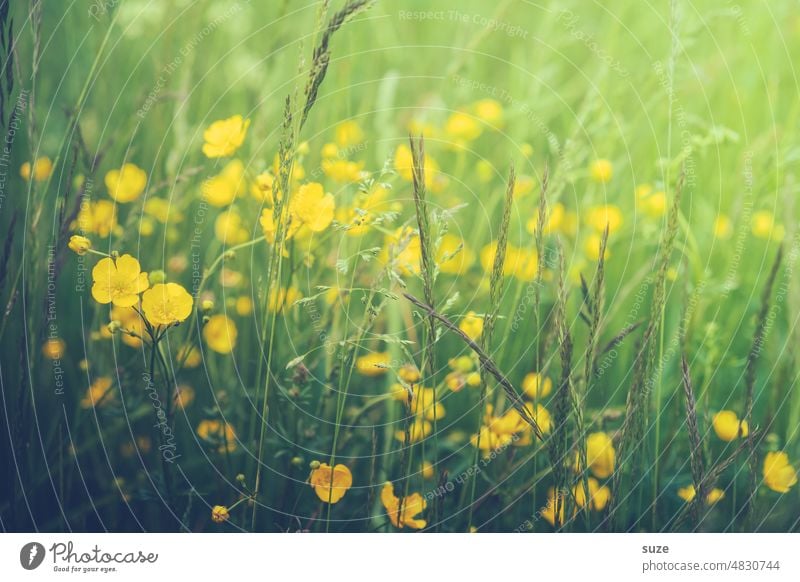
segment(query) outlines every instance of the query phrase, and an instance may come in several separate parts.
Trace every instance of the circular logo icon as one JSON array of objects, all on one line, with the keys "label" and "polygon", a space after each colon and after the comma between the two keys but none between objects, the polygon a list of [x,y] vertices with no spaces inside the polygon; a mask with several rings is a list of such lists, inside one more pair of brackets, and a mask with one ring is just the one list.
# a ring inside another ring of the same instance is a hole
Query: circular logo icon
[{"label": "circular logo icon", "polygon": [[45,557],[45,549],[43,545],[37,542],[30,542],[23,546],[20,552],[20,562],[23,568],[27,570],[33,570],[40,566]]}]

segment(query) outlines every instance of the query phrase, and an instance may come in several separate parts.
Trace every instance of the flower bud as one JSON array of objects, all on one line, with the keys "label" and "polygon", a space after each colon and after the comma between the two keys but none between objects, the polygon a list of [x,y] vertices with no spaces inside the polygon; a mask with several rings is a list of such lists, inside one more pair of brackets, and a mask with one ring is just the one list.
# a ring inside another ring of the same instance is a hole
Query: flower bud
[{"label": "flower bud", "polygon": [[203,300],[201,304],[201,308],[203,312],[209,312],[213,310],[215,306],[214,301],[209,299],[205,299],[207,300]]},{"label": "flower bud", "polygon": [[166,280],[166,273],[162,270],[153,270],[155,271],[150,271],[149,276],[149,281],[151,285],[154,285],[164,283]]},{"label": "flower bud", "polygon": [[120,331],[121,327],[121,323],[120,322],[116,320],[112,320],[107,326],[108,331],[112,334],[114,334]]},{"label": "flower bud", "polygon": [[320,466],[320,462],[316,460],[309,462],[309,467],[313,470],[315,470],[319,468]]}]

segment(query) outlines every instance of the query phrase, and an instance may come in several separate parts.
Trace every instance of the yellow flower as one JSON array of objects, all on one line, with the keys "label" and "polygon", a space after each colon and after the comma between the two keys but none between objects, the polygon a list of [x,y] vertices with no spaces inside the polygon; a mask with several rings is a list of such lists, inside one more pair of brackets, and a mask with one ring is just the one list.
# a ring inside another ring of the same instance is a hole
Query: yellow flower
[{"label": "yellow flower", "polygon": [[209,158],[214,158],[227,157],[232,155],[237,151],[244,141],[250,123],[249,119],[245,120],[241,115],[235,115],[229,118],[213,122],[204,132],[203,137],[205,142],[202,148],[203,153]]},{"label": "yellow flower", "polygon": [[658,191],[647,196],[642,199],[641,202],[642,209],[644,213],[652,218],[659,218],[666,212],[667,204],[667,199],[666,194],[662,191]]},{"label": "yellow flower", "polygon": [[318,468],[312,470],[309,481],[319,499],[324,502],[334,504],[341,500],[347,491],[353,485],[352,475],[348,467],[342,464],[336,464],[332,469],[327,463],[321,463]]},{"label": "yellow flower", "polygon": [[275,179],[271,172],[266,171],[257,175],[255,181],[251,184],[250,191],[251,195],[257,200],[264,202],[270,206],[274,205],[273,191],[277,186]]},{"label": "yellow flower", "polygon": [[252,305],[252,301],[249,296],[243,295],[236,298],[235,305],[235,309],[238,315],[242,316],[246,316],[252,313],[253,308]]},{"label": "yellow flower", "polygon": [[23,163],[20,169],[20,174],[23,179],[27,181],[30,181],[32,175],[34,181],[41,182],[47,180],[52,173],[53,165],[49,157],[44,156],[35,160],[32,172],[30,162]]},{"label": "yellow flower", "polygon": [[424,416],[426,420],[442,419],[445,415],[445,409],[441,402],[434,399],[435,393],[434,389],[415,385],[411,394],[410,408],[413,414]]},{"label": "yellow flower", "polygon": [[403,364],[398,371],[398,375],[400,379],[409,384],[413,384],[419,382],[421,378],[421,374],[416,366],[412,364]]},{"label": "yellow flower", "polygon": [[752,220],[752,232],[756,237],[769,240],[779,241],[783,240],[785,233],[785,228],[780,224],[776,224],[773,215],[768,211],[759,211],[754,214]]},{"label": "yellow flower", "polygon": [[388,263],[391,256],[393,263],[399,272],[404,275],[419,274],[421,271],[421,246],[419,237],[415,230],[408,227],[401,227],[390,235],[386,237],[386,243],[379,258],[384,264]]},{"label": "yellow flower", "polygon": [[[546,215],[543,227],[543,234],[548,235],[560,231],[565,221],[565,208],[563,204],[558,202],[549,209]],[[526,228],[531,234],[535,234],[538,223],[538,211],[536,211],[526,224]]]},{"label": "yellow flower", "polygon": [[127,203],[136,199],[143,193],[147,183],[147,174],[140,168],[134,164],[130,163],[126,163],[119,169],[115,169],[106,173],[105,178],[105,184],[109,194],[117,203]]},{"label": "yellow flower", "polygon": [[726,442],[730,442],[739,437],[740,426],[743,437],[748,435],[749,429],[747,421],[743,420],[740,421],[736,413],[729,410],[723,410],[714,415],[712,419],[712,424],[715,432],[720,439]]},{"label": "yellow flower", "polygon": [[188,318],[192,311],[193,301],[192,297],[181,285],[174,283],[156,285],[143,293],[142,300],[142,308],[144,315],[152,325],[172,325],[183,321]]},{"label": "yellow flower", "polygon": [[141,336],[142,338],[145,330],[144,325],[140,316],[133,308],[127,307],[120,307],[114,306],[111,311],[111,321],[119,323],[120,334],[122,342],[133,348],[139,348],[142,343]]},{"label": "yellow flower", "polygon": [[460,143],[472,141],[478,137],[482,133],[482,128],[473,117],[463,112],[454,112],[448,118],[444,126],[444,130],[448,137],[455,142]]},{"label": "yellow flower", "polygon": [[589,168],[590,176],[595,182],[602,183],[607,183],[612,179],[613,173],[613,168],[611,162],[606,159],[597,159],[592,161]]},{"label": "yellow flower", "polygon": [[[422,416],[415,416],[411,422],[409,428],[409,440],[412,444],[418,442],[426,438],[432,434],[432,423]],[[405,442],[406,434],[404,430],[399,430],[395,432],[395,438],[400,442]]]},{"label": "yellow flower", "polygon": [[164,225],[169,221],[171,214],[173,224],[179,222],[183,219],[182,213],[178,212],[174,205],[171,205],[169,201],[162,198],[152,197],[148,197],[143,209],[146,214],[154,218]]},{"label": "yellow flower", "polygon": [[[589,508],[595,511],[602,511],[606,506],[610,500],[611,496],[611,489],[607,486],[601,486],[596,479],[589,477],[587,480],[588,484],[589,498]],[[579,484],[573,487],[573,491],[577,507],[582,509],[586,502],[586,489],[582,481]]]},{"label": "yellow flower", "polygon": [[440,268],[441,272],[451,274],[462,274],[466,272],[474,260],[474,253],[468,249],[464,241],[459,237],[450,233],[446,233],[441,238],[436,255],[436,261]]},{"label": "yellow flower", "polygon": [[309,228],[313,232],[320,232],[326,229],[331,223],[334,217],[335,203],[333,195],[325,192],[321,184],[312,182],[301,186],[291,200],[291,211],[293,218]]},{"label": "yellow flower", "polygon": [[42,349],[42,353],[47,359],[54,360],[60,359],[65,354],[66,344],[62,338],[51,338],[44,342]]},{"label": "yellow flower", "polygon": [[391,359],[389,352],[374,352],[361,356],[356,359],[355,368],[361,374],[367,376],[378,376],[386,373]]},{"label": "yellow flower", "polygon": [[604,231],[607,224],[609,229],[609,234],[616,232],[623,225],[623,217],[621,209],[614,205],[603,205],[590,208],[587,215],[587,223],[593,228],[600,233]]},{"label": "yellow flower", "polygon": [[558,505],[558,525],[563,525],[564,521],[565,495],[561,493],[557,499],[553,489],[551,487],[548,493],[548,499],[546,505],[539,512],[540,516],[553,526],[556,526],[556,510]]},{"label": "yellow flower", "polygon": [[[594,234],[590,234],[587,238],[584,244],[584,248],[587,258],[593,261],[598,261],[600,257],[600,252],[602,244],[602,239],[600,235]],[[608,248],[608,241],[607,244],[604,255],[604,259],[608,259],[610,252]]]},{"label": "yellow flower", "polygon": [[85,255],[88,250],[91,249],[91,241],[87,238],[83,236],[77,235],[72,235],[68,243],[68,247],[74,252],[79,255]]},{"label": "yellow flower", "polygon": [[218,420],[203,420],[198,424],[197,433],[200,438],[217,447],[217,451],[221,453],[228,452],[233,452],[237,447],[236,438],[236,434],[232,426],[228,422],[224,423]]},{"label": "yellow flower", "polygon": [[513,435],[505,432],[500,433],[495,431],[490,427],[486,426],[482,426],[478,435],[471,435],[470,440],[472,446],[477,447],[487,455],[493,451],[501,450],[513,442]]},{"label": "yellow flower", "polygon": [[337,182],[344,183],[349,183],[358,182],[361,178],[361,172],[363,167],[363,163],[340,159],[323,159],[320,164],[321,168],[326,176]]},{"label": "yellow flower", "polygon": [[415,519],[415,517],[426,509],[427,504],[424,498],[418,493],[413,493],[401,500],[394,495],[394,489],[391,482],[386,482],[383,487],[381,493],[381,501],[392,524],[398,528],[408,527],[414,529],[423,529],[427,524],[426,519]]},{"label": "yellow flower", "polygon": [[[686,503],[693,501],[696,496],[696,491],[693,484],[678,489],[677,493]],[[706,504],[712,505],[721,500],[726,496],[723,490],[718,488],[714,488],[706,495]]]},{"label": "yellow flower", "polygon": [[91,408],[98,405],[106,404],[112,399],[112,395],[111,391],[113,382],[111,377],[103,376],[96,379],[87,390],[85,397],[80,401],[80,406],[85,409]]},{"label": "yellow flower", "polygon": [[612,440],[605,432],[596,432],[588,435],[586,442],[587,452],[587,462],[592,473],[598,478],[604,479],[608,477],[614,472],[615,464],[615,451]]},{"label": "yellow flower", "polygon": [[93,282],[92,293],[93,298],[99,303],[104,304],[112,303],[117,306],[128,307],[135,305],[139,299],[139,295],[149,287],[147,273],[141,272],[139,261],[130,255],[126,253],[115,260],[111,258],[103,258],[96,264],[92,271]]},{"label": "yellow flower", "polygon": [[208,321],[203,328],[203,336],[209,348],[217,353],[226,354],[231,352],[234,348],[236,344],[238,332],[237,328],[234,322],[226,316],[222,314],[218,314],[210,317]]},{"label": "yellow flower", "polygon": [[294,287],[289,287],[288,289],[280,288],[271,290],[269,295],[268,308],[270,312],[275,312],[282,313],[293,306],[298,300],[302,299],[302,295],[300,291]]},{"label": "yellow flower", "polygon": [[474,341],[478,339],[483,332],[484,320],[482,317],[476,315],[474,311],[469,311],[459,324],[459,329],[467,335],[467,336]]},{"label": "yellow flower", "polygon": [[229,210],[218,216],[215,222],[214,229],[217,240],[229,246],[241,244],[249,240],[249,231],[242,226],[242,217],[236,212]]},{"label": "yellow flower", "polygon": [[797,473],[795,469],[789,462],[787,453],[781,451],[779,452],[768,452],[764,460],[763,467],[763,472],[764,482],[769,489],[779,493],[787,493],[797,482]]},{"label": "yellow flower", "polygon": [[352,120],[347,120],[338,124],[335,131],[336,135],[336,141],[339,147],[345,148],[362,142],[364,138],[363,132],[358,123]]},{"label": "yellow flower", "polygon": [[491,126],[498,127],[502,125],[503,115],[503,106],[497,101],[489,98],[480,100],[474,104],[474,111],[477,116]]},{"label": "yellow flower", "polygon": [[551,393],[553,384],[551,379],[546,376],[542,382],[541,374],[534,372],[530,372],[524,378],[522,384],[523,391],[532,399],[539,399],[547,397]]},{"label": "yellow flower", "polygon": [[[410,148],[406,144],[401,144],[396,148],[394,159],[394,166],[399,175],[405,180],[410,182],[413,178],[413,160]],[[438,170],[438,166],[434,160],[425,154],[425,178],[427,187],[432,187]]]},{"label": "yellow flower", "polygon": [[725,215],[720,215],[715,218],[713,231],[715,238],[722,239],[727,239],[731,236],[733,229],[731,221],[729,217]]},{"label": "yellow flower", "polygon": [[117,225],[115,205],[111,201],[105,200],[101,200],[82,205],[80,210],[73,226],[84,233],[93,233],[103,238],[107,237]]},{"label": "yellow flower", "polygon": [[204,181],[201,188],[203,197],[211,206],[222,207],[226,206],[233,202],[235,198],[241,194],[245,186],[245,173],[243,164],[240,160],[236,159],[227,163],[219,174],[209,178]]},{"label": "yellow flower", "polygon": [[230,516],[228,508],[224,506],[217,505],[212,508],[211,516],[213,523],[222,523],[228,520]]},{"label": "yellow flower", "polygon": [[186,408],[194,401],[195,395],[194,389],[190,386],[185,384],[177,385],[175,391],[173,400],[176,408],[182,410]]},{"label": "yellow flower", "polygon": [[188,345],[185,345],[179,349],[177,355],[177,362],[182,362],[184,367],[189,368],[195,368],[199,366],[202,361],[202,355],[197,347]]},{"label": "yellow flower", "polygon": [[433,464],[428,461],[423,461],[420,468],[420,472],[423,478],[427,480],[433,478],[435,471]]}]

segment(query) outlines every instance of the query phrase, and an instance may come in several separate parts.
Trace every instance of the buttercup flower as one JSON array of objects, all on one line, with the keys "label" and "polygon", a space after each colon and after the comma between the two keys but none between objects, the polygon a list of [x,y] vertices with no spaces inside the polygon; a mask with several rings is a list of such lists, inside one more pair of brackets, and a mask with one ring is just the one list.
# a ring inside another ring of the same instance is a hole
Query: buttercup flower
[{"label": "buttercup flower", "polygon": [[231,352],[234,348],[236,344],[238,333],[237,328],[234,322],[226,316],[222,314],[218,314],[210,317],[208,321],[203,328],[203,336],[209,348],[217,353],[226,354]]},{"label": "buttercup flower", "polygon": [[333,194],[325,193],[321,184],[313,182],[301,186],[291,200],[291,211],[293,218],[309,228],[313,232],[320,232],[326,229],[331,223],[334,216],[335,204]]},{"label": "buttercup flower", "polygon": [[177,409],[184,409],[190,405],[194,401],[195,395],[194,389],[190,386],[185,384],[181,384],[176,387],[174,397],[174,403]]},{"label": "buttercup flower", "polygon": [[[607,485],[601,486],[595,478],[590,477],[587,479],[589,495],[589,508],[595,511],[602,511],[606,506],[610,500],[611,496],[611,490]],[[573,491],[576,504],[580,508],[584,507],[586,502],[586,489],[582,481],[579,484],[573,487]]]},{"label": "buttercup flower", "polygon": [[223,207],[232,203],[244,190],[246,184],[244,166],[240,160],[236,159],[227,163],[220,173],[205,180],[202,184],[201,189],[203,198],[210,204],[217,207]]},{"label": "buttercup flower", "polygon": [[592,161],[589,168],[590,177],[596,182],[601,183],[606,183],[610,181],[613,175],[613,168],[611,162],[606,159],[597,159]]},{"label": "buttercup flower", "polygon": [[52,173],[53,165],[49,157],[44,156],[35,160],[32,171],[30,162],[23,163],[20,169],[20,175],[25,181],[30,181],[32,177],[34,181],[41,182],[47,180]]},{"label": "buttercup flower", "polygon": [[193,301],[192,297],[181,285],[174,283],[156,285],[143,293],[142,300],[142,309],[145,316],[152,325],[172,325],[183,321],[188,318],[192,311]]},{"label": "buttercup flower", "polygon": [[91,249],[91,241],[87,238],[83,236],[77,235],[72,235],[68,243],[68,247],[74,252],[79,255],[85,255],[88,250]]},{"label": "buttercup flower", "polygon": [[478,316],[471,310],[462,320],[459,325],[459,329],[465,333],[468,337],[474,341],[478,339],[483,332],[484,322],[483,318]]},{"label": "buttercup flower", "polygon": [[374,352],[358,357],[356,360],[355,366],[357,371],[361,374],[367,376],[378,376],[386,373],[390,362],[390,356],[388,352]]},{"label": "buttercup flower", "polygon": [[145,327],[140,315],[132,307],[120,307],[114,306],[111,311],[111,322],[117,322],[120,338],[123,343],[133,348],[139,348],[142,344],[142,338],[145,331]]},{"label": "buttercup flower", "polygon": [[352,120],[347,120],[338,124],[336,128],[336,141],[339,147],[345,148],[359,143],[363,141],[364,135],[362,130],[358,123]]},{"label": "buttercup flower", "polygon": [[347,491],[353,485],[352,475],[348,467],[342,464],[336,464],[332,469],[327,463],[321,463],[318,467],[312,470],[309,478],[309,482],[320,500],[332,504],[334,504],[341,500]]},{"label": "buttercup flower", "polygon": [[543,398],[547,396],[551,393],[553,384],[551,379],[546,376],[543,380],[540,374],[535,372],[531,372],[524,377],[522,384],[523,391],[531,398],[535,399],[539,398]]},{"label": "buttercup flower", "polygon": [[128,307],[135,305],[139,299],[139,295],[149,287],[147,273],[141,272],[139,261],[130,255],[126,253],[115,260],[111,258],[103,258],[96,264],[92,271],[93,282],[92,291],[92,296],[98,303],[105,304],[112,303],[117,306]]},{"label": "buttercup flower", "polygon": [[236,434],[232,426],[228,422],[224,423],[218,420],[203,420],[198,424],[197,433],[200,438],[216,446],[219,453],[232,452],[237,448],[236,438]]},{"label": "buttercup flower", "polygon": [[440,268],[441,272],[451,274],[462,274],[466,272],[474,260],[474,253],[468,249],[464,241],[456,235],[449,233],[445,233],[441,238],[436,254],[436,261]]},{"label": "buttercup flower", "polygon": [[[686,503],[693,501],[696,496],[696,491],[693,484],[678,489],[677,493]],[[705,502],[709,505],[712,505],[725,497],[725,494],[723,490],[718,488],[714,488],[707,494]]]},{"label": "buttercup flower", "polygon": [[77,228],[83,233],[92,233],[96,234],[101,238],[107,238],[117,225],[116,212],[114,203],[107,200],[99,200],[99,201],[82,204],[80,210],[72,228]]},{"label": "buttercup flower", "polygon": [[140,168],[134,164],[130,163],[126,163],[119,169],[115,169],[106,173],[105,178],[105,183],[110,197],[119,203],[127,203],[136,199],[143,193],[147,183],[147,174]]},{"label": "buttercup flower", "polygon": [[229,118],[213,122],[204,132],[203,136],[205,144],[201,147],[203,152],[208,158],[214,158],[227,157],[233,155],[239,148],[242,144],[246,136],[250,123],[249,119],[245,120],[242,116],[237,114]]},{"label": "buttercup flower", "polygon": [[414,529],[423,529],[427,524],[426,520],[414,517],[426,509],[427,504],[424,498],[418,493],[414,493],[402,499],[402,513],[401,510],[401,500],[394,495],[394,489],[392,483],[387,481],[384,485],[381,494],[381,501],[392,524],[398,528],[408,527]]},{"label": "buttercup flower", "polygon": [[763,476],[765,485],[770,489],[779,493],[787,493],[797,482],[797,471],[790,463],[787,453],[780,451],[778,452],[768,452],[764,460],[763,467]]},{"label": "buttercup flower", "polygon": [[44,342],[42,349],[43,355],[47,358],[53,360],[59,359],[65,354],[66,345],[63,339],[59,338],[51,338]]},{"label": "buttercup flower", "polygon": [[112,378],[107,376],[103,376],[96,379],[88,388],[85,396],[80,403],[81,407],[85,409],[91,408],[99,405],[108,403],[111,399],[113,395],[111,391],[113,383]]},{"label": "buttercup flower", "polygon": [[615,451],[612,440],[605,432],[596,432],[588,435],[586,443],[587,449],[587,461],[591,472],[598,478],[604,479],[610,476],[614,472],[615,464]]},{"label": "buttercup flower", "polygon": [[714,415],[712,422],[713,427],[715,432],[720,439],[726,442],[730,442],[738,438],[741,427],[741,436],[748,436],[749,430],[747,421],[739,419],[735,412],[728,410],[723,410]]},{"label": "buttercup flower", "polygon": [[222,523],[228,520],[230,516],[228,508],[224,506],[217,505],[212,508],[211,516],[213,523]]}]

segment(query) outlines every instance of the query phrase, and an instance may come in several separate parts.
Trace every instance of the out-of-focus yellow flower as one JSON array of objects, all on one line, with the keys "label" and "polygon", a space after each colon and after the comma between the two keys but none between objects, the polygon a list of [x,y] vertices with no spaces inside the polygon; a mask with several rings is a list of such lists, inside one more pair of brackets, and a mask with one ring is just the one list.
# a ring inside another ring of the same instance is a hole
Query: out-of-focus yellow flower
[{"label": "out-of-focus yellow flower", "polygon": [[664,191],[657,191],[643,198],[640,202],[641,209],[646,215],[652,218],[659,218],[665,214],[667,206],[667,197]]},{"label": "out-of-focus yellow flower", "polygon": [[202,355],[196,346],[185,345],[179,349],[177,355],[177,362],[182,362],[185,368],[195,368],[199,366],[202,361]]},{"label": "out-of-focus yellow flower", "polygon": [[[410,423],[408,431],[409,443],[416,443],[426,438],[432,434],[432,423],[422,416],[414,416]],[[406,434],[404,430],[399,430],[395,432],[395,439],[404,444],[406,438]]]},{"label": "out-of-focus yellow flower", "polygon": [[111,311],[111,321],[119,322],[120,330],[120,336],[123,343],[133,348],[138,348],[143,344],[141,339],[145,331],[145,327],[141,317],[132,307],[120,307],[114,306]]},{"label": "out-of-focus yellow flower", "polygon": [[610,161],[606,159],[596,159],[590,163],[589,170],[590,176],[593,181],[600,183],[607,183],[613,178],[613,167]]},{"label": "out-of-focus yellow flower", "polygon": [[[538,268],[538,259],[536,253],[530,250],[518,248],[511,244],[507,244],[504,263],[503,264],[503,274],[506,276],[514,276],[523,281],[531,281],[535,279]],[[480,256],[481,265],[487,274],[491,274],[494,268],[494,263],[497,251],[497,241],[493,241],[481,249]]]},{"label": "out-of-focus yellow flower", "polygon": [[[696,491],[693,484],[678,489],[677,493],[679,497],[688,503],[693,501],[696,496]],[[726,496],[723,490],[718,488],[714,488],[707,494],[705,502],[708,505],[712,505],[721,500]]]},{"label": "out-of-focus yellow flower", "polygon": [[253,307],[251,297],[243,295],[236,298],[235,309],[238,315],[242,316],[246,316],[252,313]]},{"label": "out-of-focus yellow flower", "polygon": [[[543,226],[543,234],[547,235],[560,232],[565,219],[565,208],[563,204],[559,202],[550,207],[546,215],[546,219]],[[535,234],[538,223],[538,209],[526,224],[526,228],[531,234]]]},{"label": "out-of-focus yellow flower", "polygon": [[183,215],[166,199],[155,197],[148,197],[144,207],[144,213],[163,224],[167,224],[168,222],[177,223],[183,220]]},{"label": "out-of-focus yellow flower", "polygon": [[255,199],[265,203],[271,207],[274,203],[273,192],[277,185],[275,181],[275,178],[271,172],[266,171],[257,175],[254,182],[250,185],[250,193]]},{"label": "out-of-focus yellow flower", "polygon": [[785,233],[785,227],[781,224],[777,224],[771,212],[767,211],[757,211],[752,218],[752,232],[756,237],[768,240],[779,241],[783,240]]},{"label": "out-of-focus yellow flower", "polygon": [[723,410],[714,415],[712,419],[712,424],[715,432],[720,439],[726,442],[730,442],[738,438],[740,427],[742,432],[741,436],[747,436],[749,432],[748,424],[746,420],[740,420],[735,412],[728,410]]},{"label": "out-of-focus yellow flower", "polygon": [[281,313],[290,308],[299,300],[302,299],[302,293],[295,287],[271,289],[270,291],[268,305],[269,311]]},{"label": "out-of-focus yellow flower", "polygon": [[243,163],[237,159],[233,159],[225,165],[220,173],[205,180],[201,188],[203,197],[210,205],[218,207],[223,207],[229,205],[243,192],[245,185],[245,175]]},{"label": "out-of-focus yellow flower", "polygon": [[446,413],[444,407],[440,401],[435,400],[435,389],[415,385],[411,391],[409,407],[413,414],[422,416],[428,420],[440,419],[444,418]]},{"label": "out-of-focus yellow flower", "polygon": [[229,118],[213,122],[204,132],[203,137],[205,142],[202,148],[203,153],[209,158],[214,158],[227,157],[232,155],[240,148],[243,143],[250,124],[250,119],[245,119],[240,115],[235,115]]},{"label": "out-of-focus yellow flower", "polygon": [[488,98],[477,101],[473,106],[476,116],[491,126],[496,127],[502,126],[503,118],[503,108],[500,102]]},{"label": "out-of-focus yellow flower", "polygon": [[214,523],[223,523],[228,520],[230,516],[228,508],[224,506],[217,505],[212,508],[211,518]]},{"label": "out-of-focus yellow flower", "polygon": [[347,120],[338,124],[335,131],[336,141],[339,147],[345,148],[359,143],[363,141],[364,135],[362,130],[358,123],[353,120]]},{"label": "out-of-focus yellow flower", "polygon": [[523,390],[527,396],[533,399],[541,399],[547,397],[552,391],[553,384],[551,378],[545,377],[543,381],[540,373],[532,372],[526,375],[523,380],[522,385]]},{"label": "out-of-focus yellow flower", "polygon": [[428,461],[423,461],[420,468],[420,472],[423,478],[427,480],[433,478],[435,471],[434,467],[432,463]]},{"label": "out-of-focus yellow flower", "polygon": [[195,395],[195,390],[190,386],[185,384],[181,384],[176,387],[173,400],[177,409],[186,409],[194,401]]},{"label": "out-of-focus yellow flower", "polygon": [[408,384],[414,384],[420,381],[421,375],[418,369],[415,365],[411,364],[403,364],[398,371],[398,375],[402,380]]},{"label": "out-of-focus yellow flower", "polygon": [[357,357],[355,365],[356,371],[365,376],[378,376],[386,373],[391,360],[389,352],[374,352]]},{"label": "out-of-focus yellow flower", "polygon": [[144,170],[132,163],[126,163],[119,169],[113,169],[106,173],[105,178],[105,184],[110,197],[114,199],[117,203],[127,203],[136,199],[143,193],[147,183],[147,175]]},{"label": "out-of-focus yellow flower", "polygon": [[238,333],[237,327],[233,321],[223,314],[217,314],[210,317],[208,321],[203,328],[203,336],[209,348],[217,353],[224,354],[230,353],[234,348],[236,344]]},{"label": "out-of-focus yellow flower", "polygon": [[[413,178],[413,160],[411,151],[408,145],[402,144],[396,148],[394,159],[394,166],[399,175],[405,180],[410,182]],[[432,188],[435,181],[436,175],[439,171],[438,165],[431,157],[426,154],[424,163],[425,167],[425,180],[428,187]]]},{"label": "out-of-focus yellow flower", "polygon": [[461,238],[451,233],[446,233],[441,238],[440,242],[436,255],[436,261],[440,268],[441,272],[451,274],[464,274],[468,269],[474,260],[474,253],[469,249]]},{"label": "out-of-focus yellow flower", "polygon": [[88,238],[78,235],[72,235],[68,243],[68,247],[74,252],[79,255],[84,255],[92,248],[91,242]]},{"label": "out-of-focus yellow flower", "polygon": [[215,447],[219,453],[232,452],[237,448],[236,437],[235,431],[229,423],[214,419],[210,420],[206,419],[200,422],[197,429],[197,433],[200,438]]},{"label": "out-of-focus yellow flower", "polygon": [[358,162],[342,159],[322,159],[320,166],[326,176],[339,183],[354,183],[359,181],[362,176],[363,162]]},{"label": "out-of-focus yellow flower", "polygon": [[66,344],[62,338],[50,338],[43,343],[42,352],[47,359],[54,360],[60,359],[64,355],[66,348]]},{"label": "out-of-focus yellow flower", "polygon": [[482,133],[482,126],[476,121],[474,117],[464,112],[457,111],[451,114],[445,122],[444,130],[448,138],[457,144],[463,144],[474,140]]},{"label": "out-of-focus yellow flower", "polygon": [[321,463],[317,468],[312,470],[309,478],[309,482],[320,500],[327,503],[334,504],[341,500],[353,483],[352,475],[348,467],[342,464],[336,464],[332,469],[327,463]]},{"label": "out-of-focus yellow flower", "polygon": [[172,325],[183,321],[188,318],[192,311],[193,303],[192,296],[181,285],[174,283],[162,283],[154,286],[142,294],[142,310],[144,315],[152,325]]},{"label": "out-of-focus yellow flower", "polygon": [[514,184],[513,195],[514,199],[531,193],[536,185],[535,179],[531,176],[523,174],[523,175],[518,175]]},{"label": "out-of-focus yellow flower", "polygon": [[414,518],[425,510],[427,505],[425,499],[418,493],[414,493],[402,499],[395,496],[393,486],[391,482],[386,482],[383,487],[381,493],[381,501],[392,524],[398,528],[408,527],[412,529],[421,529],[426,527],[427,523],[425,519],[420,519]]},{"label": "out-of-focus yellow flower", "polygon": [[478,339],[483,332],[484,324],[484,319],[481,317],[476,315],[474,311],[469,311],[465,317],[461,320],[459,327],[468,337],[474,341]]},{"label": "out-of-focus yellow flower", "polygon": [[564,525],[565,494],[562,494],[557,498],[552,487],[548,492],[548,499],[546,505],[539,511],[539,515],[548,522],[552,526],[556,526],[556,513],[558,513],[558,525]]},{"label": "out-of-focus yellow flower", "polygon": [[731,219],[726,215],[719,215],[715,218],[713,231],[716,239],[726,240],[732,235],[733,229]]},{"label": "out-of-focus yellow flower", "polygon": [[587,462],[590,470],[597,478],[604,479],[608,477],[614,472],[615,464],[615,451],[612,440],[605,432],[596,432],[588,435],[586,442],[587,452]]},{"label": "out-of-focus yellow flower", "polygon": [[301,186],[292,198],[290,211],[293,219],[306,226],[313,232],[320,232],[326,229],[331,223],[334,217],[335,203],[333,195],[325,192],[322,185],[314,181]]},{"label": "out-of-focus yellow flower", "polygon": [[609,229],[609,234],[616,232],[623,225],[623,215],[621,209],[615,205],[603,205],[590,208],[587,215],[587,223],[593,228],[600,233],[604,231],[607,224]]},{"label": "out-of-focus yellow flower", "polygon": [[107,238],[117,225],[115,205],[111,201],[105,200],[99,200],[99,201],[82,204],[73,226],[84,233],[93,233],[102,238]]},{"label": "out-of-focus yellow flower", "polygon": [[392,234],[387,236],[384,247],[379,256],[379,260],[384,264],[388,263],[391,257],[396,268],[403,275],[419,274],[421,271],[421,246],[419,237],[415,230],[408,227],[401,227]]},{"label": "out-of-focus yellow flower", "polygon": [[[609,487],[605,485],[601,486],[596,479],[589,477],[586,481],[588,482],[589,502],[590,509],[596,511],[602,511],[611,499],[611,491]],[[582,482],[573,487],[573,491],[577,508],[583,508],[586,503],[586,488]]]},{"label": "out-of-focus yellow flower", "polygon": [[[586,255],[589,260],[595,261],[599,261],[602,242],[602,236],[595,234],[591,234],[585,239],[584,248]],[[610,256],[610,252],[607,244],[604,255],[604,259],[608,259]]]},{"label": "out-of-focus yellow flower", "polygon": [[92,271],[93,282],[92,293],[93,298],[99,303],[104,304],[112,303],[117,306],[128,307],[135,305],[139,299],[139,295],[149,287],[147,273],[141,272],[139,261],[130,255],[126,253],[115,260],[111,258],[103,258],[96,264]]},{"label": "out-of-focus yellow flower", "polygon": [[85,409],[109,403],[113,398],[113,394],[111,391],[113,382],[111,377],[105,376],[100,376],[88,387],[86,394],[80,403],[80,406]]},{"label": "out-of-focus yellow flower", "polygon": [[779,451],[768,452],[764,460],[763,467],[763,476],[765,485],[770,489],[779,493],[787,493],[797,482],[797,471],[790,463],[787,453]]},{"label": "out-of-focus yellow flower", "polygon": [[20,168],[20,175],[25,181],[30,181],[32,177],[34,181],[41,182],[47,180],[52,173],[53,167],[52,161],[46,156],[42,156],[35,160],[32,171],[30,162],[24,162]]},{"label": "out-of-focus yellow flower", "polygon": [[219,215],[215,222],[214,228],[215,236],[219,241],[228,246],[241,244],[249,240],[249,231],[242,226],[242,219],[238,212],[228,210]]}]

